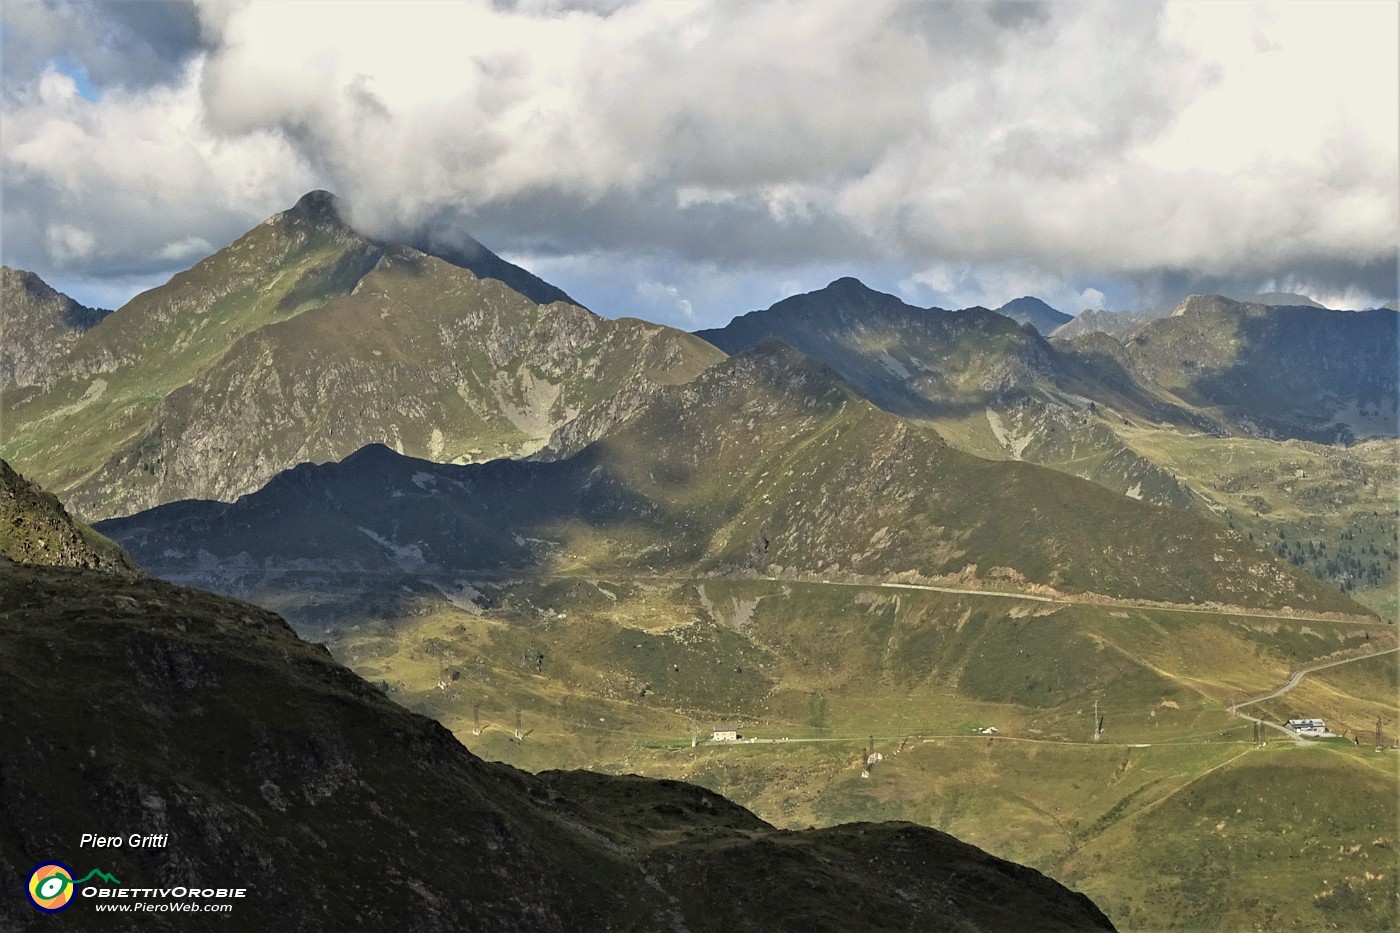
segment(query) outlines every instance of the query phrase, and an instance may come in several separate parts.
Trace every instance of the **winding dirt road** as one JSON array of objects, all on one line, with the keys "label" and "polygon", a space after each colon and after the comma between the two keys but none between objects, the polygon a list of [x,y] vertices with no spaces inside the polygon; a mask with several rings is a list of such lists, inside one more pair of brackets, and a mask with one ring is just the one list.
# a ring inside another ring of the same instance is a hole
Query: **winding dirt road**
[{"label": "winding dirt road", "polygon": [[[1252,720],[1256,718],[1240,711],[1242,708],[1278,697],[1290,691],[1298,685],[1307,674],[1332,667],[1393,653],[1400,652],[1400,646],[1371,653],[1310,666],[1295,671],[1284,685],[1271,692],[1231,706],[1231,712],[1243,719]],[[1264,725],[1284,733],[1300,745],[1308,745],[1312,742],[1284,726],[1261,720]]]}]

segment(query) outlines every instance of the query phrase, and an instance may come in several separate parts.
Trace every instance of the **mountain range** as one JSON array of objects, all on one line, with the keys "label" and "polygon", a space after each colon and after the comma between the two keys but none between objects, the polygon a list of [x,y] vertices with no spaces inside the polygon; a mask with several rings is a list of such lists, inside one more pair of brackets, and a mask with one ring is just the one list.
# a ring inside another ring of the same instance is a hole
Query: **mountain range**
[{"label": "mountain range", "polygon": [[[1026,464],[983,461],[948,446],[936,433],[878,409],[825,366],[770,338],[708,370],[689,384],[659,391],[631,418],[573,456],[544,464],[513,461],[458,467],[405,458],[376,444],[335,465],[297,467],[235,503],[181,502],[98,524],[151,571],[185,579],[210,563],[220,572],[300,569],[375,574],[392,570],[441,574],[530,571],[687,573],[850,580],[886,579],[992,588],[1015,587],[1104,598],[1361,613],[1365,610],[1216,522],[1188,511],[1150,506],[1072,477]],[[1144,574],[1144,565],[1169,562],[1172,574]]]},{"label": "mountain range", "polygon": [[[87,312],[24,273],[7,274],[1,454],[68,502],[79,522],[36,484],[0,468],[0,549],[25,565],[0,561],[0,621],[19,653],[0,653],[0,708],[24,733],[67,736],[0,753],[3,786],[99,786],[127,820],[169,818],[173,831],[240,838],[236,864],[284,901],[294,892],[266,866],[307,863],[313,891],[332,892],[373,924],[407,900],[418,928],[551,926],[824,929],[926,925],[931,905],[952,899],[951,925],[1029,928],[1040,913],[1093,928],[1056,890],[1025,881],[1032,902],[1010,899],[996,880],[971,884],[1011,910],[995,915],[953,893],[960,878],[1021,877],[922,830],[837,824],[896,818],[937,827],[1081,888],[1124,926],[1390,928],[1396,881],[1361,870],[1388,856],[1397,795],[1377,753],[1350,742],[1245,741],[1238,701],[1268,721],[1317,714],[1349,737],[1392,713],[1400,535],[1395,311],[1336,312],[1272,295],[1248,302],[1199,295],[1159,314],[1069,319],[1029,296],[994,310],[917,308],[848,277],[697,334],[597,314],[459,231],[395,244],[364,235],[333,196],[316,191],[187,271],[113,312]],[[0,837],[2,873],[73,828],[26,797],[0,817],[26,834],[21,856]],[[386,839],[387,893],[374,894],[373,859],[356,855],[340,878],[326,860],[353,837]],[[508,767],[577,768],[690,781],[754,811],[686,785]],[[48,691],[132,724],[71,718]],[[230,769],[219,735],[257,753]],[[279,839],[269,830],[290,813],[309,834]],[[715,909],[715,894],[754,878],[764,881]],[[426,849],[464,873],[416,868]],[[323,895],[299,917],[335,908]]]},{"label": "mountain range", "polygon": [[[59,493],[86,519],[102,519],[185,498],[235,499],[298,463],[335,461],[372,442],[438,462],[481,462],[501,456],[561,456],[578,450],[635,412],[656,387],[688,381],[723,357],[771,335],[831,366],[876,404],[898,415],[930,422],[953,445],[983,457],[1028,460],[1092,480],[1115,491],[1178,508],[1201,508],[1200,491],[1125,443],[1121,426],[1169,424],[1188,431],[1344,442],[1395,435],[1394,313],[1340,314],[1193,298],[1189,326],[1179,314],[1135,328],[1127,343],[1098,332],[1051,343],[993,311],[917,309],[848,278],[695,336],[631,319],[606,320],[579,307],[565,293],[495,256],[464,234],[438,256],[357,233],[332,195],[314,191],[229,246],[113,313],[90,312],[18,273],[8,274],[7,313],[18,347],[48,347],[43,361],[31,350],[10,354],[27,375],[3,385],[1,453]],[[1054,311],[1029,297],[1000,310]],[[54,317],[76,321],[56,339]]]},{"label": "mountain range", "polygon": [[1027,330],[1001,314],[977,307],[956,312],[916,308],[852,279],[841,279],[818,291],[788,298],[766,310],[739,316],[723,329],[698,331],[698,335],[733,354],[769,337],[779,339],[832,367],[877,405],[895,414],[931,423],[952,445],[987,458],[1025,460],[1062,469],[1123,494],[1181,508],[1195,507],[1194,497],[1175,477],[1131,451],[1109,430],[1106,417],[1112,410],[1140,421],[1170,420],[1191,424],[1195,413],[1159,399],[1128,379],[1114,386],[1078,366],[1032,329]]},{"label": "mountain range", "polygon": [[[162,287],[143,293],[78,337],[52,363],[51,386],[9,386],[4,394],[5,433],[0,451],[21,469],[41,473],[44,482],[90,520],[190,497],[235,498],[298,462],[341,459],[370,440],[433,459],[467,461],[531,453],[545,444],[554,429],[584,412],[657,383],[683,382],[720,357],[708,345],[679,331],[631,319],[607,320],[563,299],[563,293],[484,250],[446,253],[470,269],[405,246],[371,240],[345,223],[332,196],[316,191]],[[511,285],[554,303],[539,305]]]}]

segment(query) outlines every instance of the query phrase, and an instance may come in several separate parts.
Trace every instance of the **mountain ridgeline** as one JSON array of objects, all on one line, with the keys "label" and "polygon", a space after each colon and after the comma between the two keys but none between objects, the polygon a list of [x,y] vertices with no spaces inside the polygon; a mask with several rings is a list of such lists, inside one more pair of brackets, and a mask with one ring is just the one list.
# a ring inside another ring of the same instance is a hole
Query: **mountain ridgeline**
[{"label": "mountain ridgeline", "polygon": [[58,292],[33,273],[4,266],[0,266],[0,356],[0,387],[11,385],[22,387],[48,385],[55,378],[55,365],[82,335],[97,325],[112,312],[102,309],[89,308]]},{"label": "mountain ridgeline", "polygon": [[916,308],[852,279],[841,279],[820,290],[786,299],[766,310],[739,316],[724,328],[697,333],[728,353],[739,352],[772,336],[829,365],[877,405],[893,413],[932,424],[952,445],[985,458],[1034,461],[1091,480],[1116,492],[1158,504],[1190,509],[1200,507],[1196,499],[1173,475],[1134,453],[1110,429],[1104,417],[1113,409],[1141,421],[1191,422],[1191,413],[1154,397],[1130,380],[1107,386],[1064,357],[1033,328],[1024,327],[1002,314],[978,307],[957,312]]},{"label": "mountain ridgeline", "polygon": [[[1152,506],[1034,465],[982,460],[950,447],[932,430],[879,410],[829,368],[771,339],[710,369],[689,384],[657,391],[632,417],[572,457],[546,463],[509,461],[458,467],[413,460],[376,445],[334,465],[297,467],[235,503],[179,502],[99,525],[152,572],[221,589],[244,572],[462,573],[520,571],[690,574],[948,582],[991,588],[1022,588],[1120,599],[1365,613],[1361,607],[1256,547],[1211,518]],[[1172,573],[1147,572],[1166,564]]]},{"label": "mountain ridgeline", "polygon": [[1323,443],[1351,443],[1373,437],[1395,438],[1397,431],[1397,395],[1400,391],[1400,315],[1388,310],[1336,311],[1314,307],[1281,307],[1231,301],[1217,296],[1193,296],[1182,303],[1172,315],[1146,324],[1123,343],[1127,368],[1138,381],[1201,411],[1236,432],[1279,439],[1295,438]]},{"label": "mountain ridgeline", "polygon": [[[0,804],[0,927],[17,931],[49,927],[21,893],[32,865],[60,858],[84,870],[97,864],[121,888],[227,887],[245,889],[229,914],[207,928],[186,913],[108,914],[79,897],[63,917],[64,928],[87,930],[293,929],[570,931],[583,929],[710,930],[1111,930],[1108,920],[1091,902],[1028,868],[1000,860],[938,831],[909,824],[854,824],[804,832],[781,832],[716,794],[688,784],[567,772],[532,775],[473,756],[440,724],[399,707],[263,609],[136,575],[83,569],[89,558],[75,552],[43,565],[0,560],[0,782],[7,789]],[[165,847],[80,850],[81,834],[134,828],[165,836]],[[65,523],[45,493],[9,505],[16,521],[31,527]]]},{"label": "mountain ridgeline", "polygon": [[1086,309],[1047,335],[1059,339],[1069,339],[1096,333],[1106,334],[1120,341],[1151,320],[1169,315],[1170,309],[1158,311],[1135,311]]},{"label": "mountain ridgeline", "polygon": [[8,386],[2,408],[6,427],[0,453],[59,493],[86,518],[102,518],[188,497],[231,499],[258,488],[275,473],[301,462],[341,459],[370,441],[435,460],[470,461],[533,453],[559,426],[599,406],[626,413],[614,397],[641,395],[652,385],[684,381],[721,357],[712,347],[683,332],[631,319],[606,320],[566,300],[565,294],[471,242],[438,256],[368,238],[345,223],[332,196],[314,192],[170,282],[136,297],[80,336],[52,364],[51,386]]}]

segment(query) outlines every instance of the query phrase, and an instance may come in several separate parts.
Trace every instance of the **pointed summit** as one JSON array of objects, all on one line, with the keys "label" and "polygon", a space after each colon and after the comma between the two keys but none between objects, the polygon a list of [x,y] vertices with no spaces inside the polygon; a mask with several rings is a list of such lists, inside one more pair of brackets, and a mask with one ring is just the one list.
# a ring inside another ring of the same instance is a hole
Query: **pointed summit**
[{"label": "pointed summit", "polygon": [[923,316],[929,312],[907,305],[895,296],[872,289],[854,277],[840,277],[821,289],[788,297],[764,310],[755,311],[736,317],[725,327],[695,331],[697,335],[730,354],[740,352],[768,336],[778,336],[804,353],[814,355],[798,334],[822,333],[845,327],[858,320],[875,314],[905,312]]},{"label": "pointed summit", "polygon": [[[302,461],[340,459],[369,443],[389,443],[413,456],[468,460],[533,454],[565,423],[592,413],[577,434],[589,438],[628,411],[634,397],[656,385],[688,381],[722,355],[686,333],[633,320],[609,321],[567,301],[568,296],[461,234],[452,241],[467,256],[444,249],[431,255],[354,231],[346,205],[327,191],[313,191],[215,254],[141,295],[60,350],[50,364],[60,381],[6,408],[0,454],[65,496],[80,517],[105,517],[184,498],[235,498],[257,488],[277,471]],[[30,354],[26,335],[6,333],[0,366],[17,369],[46,346],[38,315],[11,315],[9,273],[5,276],[6,322],[32,328],[40,340]],[[16,276],[16,292],[27,294],[28,281]]]},{"label": "pointed summit", "polygon": [[[566,303],[584,307],[564,291],[494,253],[462,229],[435,229],[423,231],[404,239],[400,244],[468,270],[480,278],[498,280],[537,304]],[[318,189],[304,194],[294,206],[269,218],[269,223],[353,236],[379,251],[396,244],[366,235],[354,226],[351,210],[346,201],[329,191]]]},{"label": "pointed summit", "polygon": [[1033,296],[1024,296],[1008,302],[995,311],[1022,324],[1028,323],[1044,336],[1048,336],[1058,328],[1072,320],[1071,316],[1052,307],[1042,300]]}]

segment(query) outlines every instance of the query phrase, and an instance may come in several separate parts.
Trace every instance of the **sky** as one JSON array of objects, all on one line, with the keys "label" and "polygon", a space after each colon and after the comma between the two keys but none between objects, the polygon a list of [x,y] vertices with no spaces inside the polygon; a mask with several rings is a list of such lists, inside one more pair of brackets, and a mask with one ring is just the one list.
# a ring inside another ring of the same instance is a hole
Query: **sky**
[{"label": "sky", "polygon": [[1333,307],[1370,307],[1396,298],[1400,209],[1400,4],[1375,2],[903,2],[832,0],[693,2],[206,0],[4,0],[0,10],[0,262],[31,270],[84,303],[111,308],[194,263],[317,187],[338,193],[366,233],[395,240],[466,232],[607,316],[631,315],[696,330],[850,274],[921,307],[995,306],[1029,293],[1063,309],[1165,307],[1192,293],[1300,292]]}]

